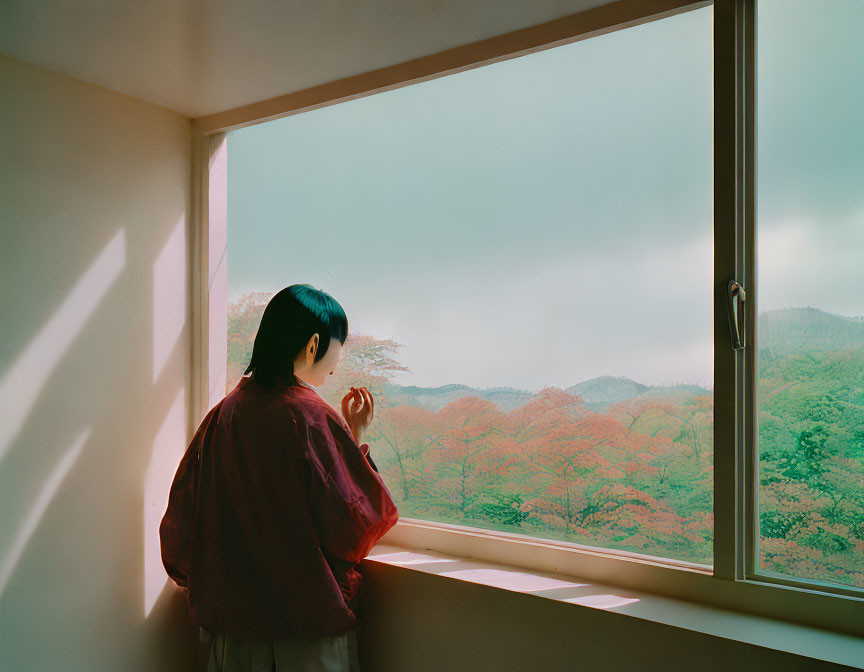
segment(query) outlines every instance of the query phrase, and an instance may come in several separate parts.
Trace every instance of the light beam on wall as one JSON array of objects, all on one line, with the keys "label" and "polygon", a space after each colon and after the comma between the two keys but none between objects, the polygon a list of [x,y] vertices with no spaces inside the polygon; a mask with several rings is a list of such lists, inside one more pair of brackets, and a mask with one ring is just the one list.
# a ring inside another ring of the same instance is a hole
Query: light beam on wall
[{"label": "light beam on wall", "polygon": [[166,510],[171,483],[185,451],[186,419],[185,389],[181,388],[165,418],[154,440],[151,460],[146,472],[144,488],[144,610],[145,618],[149,615],[168,578],[161,560],[161,547],[159,533],[160,522]]},{"label": "light beam on wall", "polygon": [[64,454],[46,481],[24,521],[6,553],[0,568],[0,596],[1,598],[13,573],[22,555],[45,513],[48,507],[66,476],[79,457],[83,448],[91,433],[89,428],[80,433],[71,446]]},{"label": "light beam on wall", "polygon": [[126,265],[125,232],[120,230],[103,249],[85,273],[72,288],[58,309],[26,347],[0,381],[0,406],[3,410],[3,417],[0,423],[0,463],[23,427],[40,393],[51,374]]},{"label": "light beam on wall", "polygon": [[153,379],[155,383],[172,352],[186,322],[186,239],[185,216],[181,216],[165,245],[154,263],[153,274],[154,301],[153,310]]}]

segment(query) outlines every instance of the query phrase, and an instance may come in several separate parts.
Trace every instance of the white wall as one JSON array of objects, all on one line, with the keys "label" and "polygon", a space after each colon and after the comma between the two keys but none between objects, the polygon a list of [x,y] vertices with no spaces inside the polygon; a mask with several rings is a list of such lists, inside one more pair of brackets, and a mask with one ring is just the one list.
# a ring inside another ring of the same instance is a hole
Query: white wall
[{"label": "white wall", "polygon": [[187,442],[190,371],[188,240],[191,122],[174,112],[0,56],[0,436],[0,668],[11,671],[190,670],[194,647],[184,601],[166,580],[160,563],[157,530],[171,478]]}]

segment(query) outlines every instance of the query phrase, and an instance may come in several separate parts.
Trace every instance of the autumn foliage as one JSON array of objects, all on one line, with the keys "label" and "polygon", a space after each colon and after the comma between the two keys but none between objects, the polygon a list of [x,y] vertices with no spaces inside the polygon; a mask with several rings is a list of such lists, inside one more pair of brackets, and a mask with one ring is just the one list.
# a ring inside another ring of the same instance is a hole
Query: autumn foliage
[{"label": "autumn foliage", "polygon": [[[394,356],[400,344],[352,334],[346,343],[340,368],[318,391],[335,409],[348,386],[365,385],[375,396],[377,413],[366,437],[384,479],[403,516],[501,530],[700,563],[713,563],[713,396],[709,393],[640,396],[611,405],[602,412],[590,409],[580,396],[549,386],[509,413],[481,396],[463,396],[436,411],[417,405],[394,404],[384,390],[393,373],[405,370]],[[864,464],[837,440],[844,402],[835,399],[835,404],[818,402],[808,417],[796,417],[776,404],[762,405],[761,560],[765,568],[793,575],[864,586]],[[232,306],[229,341],[229,390],[235,385],[251,354],[251,340],[266,299],[252,294]],[[768,366],[764,389],[770,391],[787,383],[782,373]],[[864,446],[864,431],[847,438]]]}]

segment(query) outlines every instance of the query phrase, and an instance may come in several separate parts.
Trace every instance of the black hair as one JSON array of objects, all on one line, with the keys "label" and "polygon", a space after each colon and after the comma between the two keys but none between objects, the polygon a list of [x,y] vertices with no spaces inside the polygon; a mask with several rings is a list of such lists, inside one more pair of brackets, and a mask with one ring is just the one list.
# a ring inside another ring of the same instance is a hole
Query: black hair
[{"label": "black hair", "polygon": [[295,284],[281,290],[270,299],[263,313],[254,342],[251,360],[244,374],[252,372],[255,381],[264,387],[271,388],[280,382],[285,385],[295,385],[297,380],[294,374],[294,359],[307,344],[316,332],[320,336],[315,361],[322,359],[328,350],[332,338],[337,338],[344,345],[348,335],[348,321],[343,308],[331,295],[308,284]]}]

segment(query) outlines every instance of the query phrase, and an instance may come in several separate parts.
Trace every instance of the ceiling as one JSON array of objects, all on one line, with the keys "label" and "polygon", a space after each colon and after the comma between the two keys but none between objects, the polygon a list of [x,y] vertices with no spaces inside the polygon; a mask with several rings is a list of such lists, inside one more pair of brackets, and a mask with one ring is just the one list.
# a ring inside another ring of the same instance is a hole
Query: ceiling
[{"label": "ceiling", "polygon": [[0,52],[10,57],[170,108],[189,117],[200,117],[409,60],[607,4],[607,0],[238,0],[0,0]]}]

